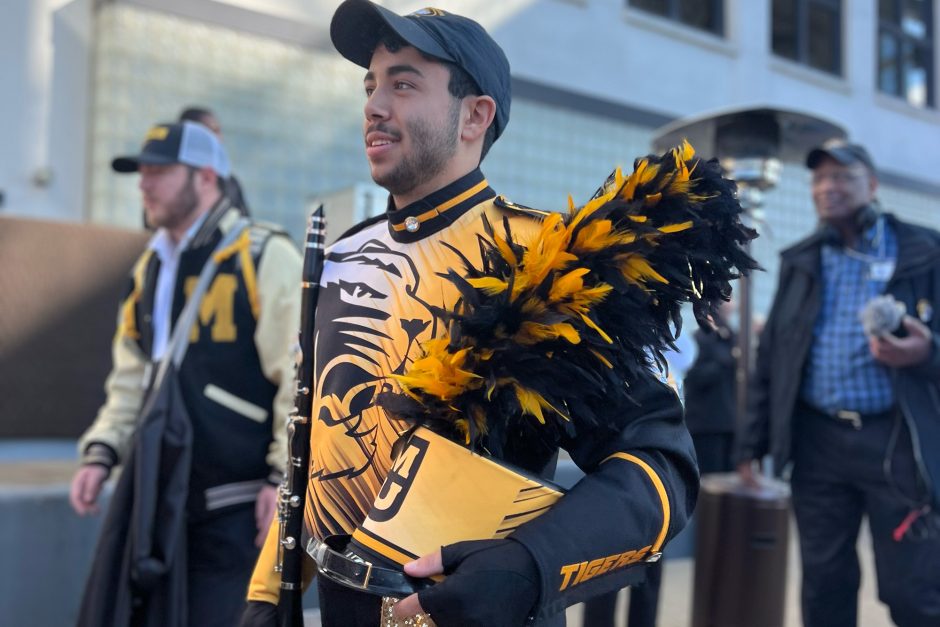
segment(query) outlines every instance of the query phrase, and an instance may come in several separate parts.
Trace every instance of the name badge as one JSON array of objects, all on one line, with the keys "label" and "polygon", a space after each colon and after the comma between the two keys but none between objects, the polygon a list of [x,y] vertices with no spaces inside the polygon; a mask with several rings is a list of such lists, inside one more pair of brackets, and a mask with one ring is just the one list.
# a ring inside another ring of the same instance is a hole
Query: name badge
[{"label": "name badge", "polygon": [[893,275],[896,265],[895,260],[877,260],[879,261],[874,261],[869,264],[869,276],[871,280],[878,281],[888,281]]}]

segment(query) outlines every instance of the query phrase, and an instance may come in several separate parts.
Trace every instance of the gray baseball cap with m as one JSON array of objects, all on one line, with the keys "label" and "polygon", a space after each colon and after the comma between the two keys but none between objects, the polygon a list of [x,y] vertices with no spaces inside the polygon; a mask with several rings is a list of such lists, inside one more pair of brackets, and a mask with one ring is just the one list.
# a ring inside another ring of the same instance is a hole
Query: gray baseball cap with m
[{"label": "gray baseball cap with m", "polygon": [[208,128],[198,123],[186,121],[181,123],[159,124],[153,127],[147,132],[140,154],[116,157],[112,162],[112,169],[120,173],[137,172],[141,165],[160,165],[183,164],[198,168],[209,167],[221,178],[227,178],[231,172],[229,161],[226,152],[217,138]]}]

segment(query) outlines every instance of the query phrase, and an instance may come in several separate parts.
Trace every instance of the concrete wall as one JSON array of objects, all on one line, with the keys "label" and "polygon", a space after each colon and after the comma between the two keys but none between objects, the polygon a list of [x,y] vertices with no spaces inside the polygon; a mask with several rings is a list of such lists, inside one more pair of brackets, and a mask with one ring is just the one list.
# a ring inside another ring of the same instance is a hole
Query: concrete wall
[{"label": "concrete wall", "polygon": [[85,189],[86,143],[88,115],[88,80],[91,63],[92,0],[9,0],[0,6],[0,81],[4,95],[0,102],[0,117],[3,121],[4,140],[0,153],[0,191],[5,196],[0,213],[76,221],[82,219]]}]

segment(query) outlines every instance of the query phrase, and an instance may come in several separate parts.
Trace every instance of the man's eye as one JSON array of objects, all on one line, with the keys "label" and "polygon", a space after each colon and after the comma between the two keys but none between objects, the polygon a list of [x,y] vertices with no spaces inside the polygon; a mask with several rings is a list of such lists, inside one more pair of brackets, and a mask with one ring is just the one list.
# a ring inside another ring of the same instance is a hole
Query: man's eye
[{"label": "man's eye", "polygon": [[365,90],[365,94],[367,97],[372,95],[374,92],[375,91],[373,87],[366,87]]},{"label": "man's eye", "polygon": [[396,89],[411,89],[412,85],[409,83],[402,81],[397,81],[394,85]]}]

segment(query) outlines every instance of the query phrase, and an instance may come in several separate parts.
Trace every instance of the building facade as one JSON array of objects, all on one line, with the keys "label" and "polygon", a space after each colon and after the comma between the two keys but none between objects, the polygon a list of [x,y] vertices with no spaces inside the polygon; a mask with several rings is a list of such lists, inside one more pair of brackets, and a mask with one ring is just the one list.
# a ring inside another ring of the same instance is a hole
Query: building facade
[{"label": "building facade", "polygon": [[[480,0],[443,0],[436,6],[474,16],[505,48],[515,77],[511,122],[483,166],[493,186],[517,202],[542,208],[564,208],[570,193],[578,203],[587,199],[615,165],[630,168],[634,157],[648,153],[656,128],[673,120],[731,107],[768,106],[796,110],[835,121],[871,150],[881,172],[883,205],[906,218],[940,228],[940,182],[935,165],[940,159],[940,112],[937,107],[939,0]],[[0,74],[8,88],[2,107],[11,131],[0,153],[1,213],[139,227],[142,218],[135,178],[114,176],[108,165],[114,154],[135,150],[150,124],[173,119],[185,105],[201,104],[217,111],[236,172],[256,216],[282,223],[297,236],[314,198],[355,197],[342,191],[370,183],[361,140],[362,70],[342,59],[329,45],[328,24],[337,0],[11,0],[0,10],[5,49]],[[779,186],[767,193],[754,252],[768,272],[755,277],[755,311],[766,311],[776,280],[777,252],[811,230],[816,222],[809,196],[809,176],[800,163],[786,163]],[[352,221],[352,207],[326,207],[334,225]],[[425,2],[390,0],[383,3],[400,12],[421,8]]]}]

